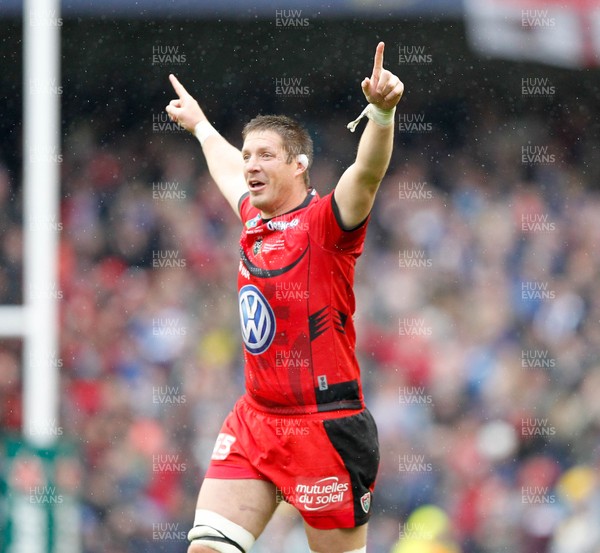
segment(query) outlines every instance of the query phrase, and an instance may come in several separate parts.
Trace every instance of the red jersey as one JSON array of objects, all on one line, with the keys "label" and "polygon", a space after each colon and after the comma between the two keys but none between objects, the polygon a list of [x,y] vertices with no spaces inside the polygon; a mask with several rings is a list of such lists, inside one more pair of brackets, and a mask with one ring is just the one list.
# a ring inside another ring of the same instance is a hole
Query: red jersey
[{"label": "red jersey", "polygon": [[355,331],[353,323],[355,304],[353,289],[355,261],[363,250],[367,222],[350,231],[342,230],[333,193],[320,198],[313,189],[298,208],[269,220],[262,219],[259,210],[251,206],[248,195],[241,197],[239,210],[244,227],[240,240],[240,259],[238,279],[239,307],[244,348],[246,390],[251,402],[264,410],[276,413],[298,414],[364,408],[360,371],[355,354]]}]

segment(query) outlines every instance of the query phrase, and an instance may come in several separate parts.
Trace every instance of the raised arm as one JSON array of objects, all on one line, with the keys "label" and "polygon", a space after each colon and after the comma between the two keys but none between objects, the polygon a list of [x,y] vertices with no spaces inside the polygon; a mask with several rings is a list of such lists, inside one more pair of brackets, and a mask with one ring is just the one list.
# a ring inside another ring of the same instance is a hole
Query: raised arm
[{"label": "raised arm", "polygon": [[178,98],[171,101],[165,110],[172,120],[178,123],[187,130],[197,136],[201,143],[210,173],[217,186],[236,214],[239,218],[238,205],[239,199],[247,190],[243,172],[243,162],[241,152],[232,145],[213,128],[198,103],[187,91],[173,74],[168,76]]},{"label": "raised arm", "polygon": [[393,147],[394,125],[394,110],[402,96],[405,87],[398,77],[383,68],[384,43],[380,41],[376,50],[371,78],[365,78],[361,84],[362,89],[369,105],[363,114],[370,118],[360,140],[355,161],[344,173],[337,184],[334,194],[344,228],[351,229],[365,220],[372,208],[376,193],[388,167]]}]

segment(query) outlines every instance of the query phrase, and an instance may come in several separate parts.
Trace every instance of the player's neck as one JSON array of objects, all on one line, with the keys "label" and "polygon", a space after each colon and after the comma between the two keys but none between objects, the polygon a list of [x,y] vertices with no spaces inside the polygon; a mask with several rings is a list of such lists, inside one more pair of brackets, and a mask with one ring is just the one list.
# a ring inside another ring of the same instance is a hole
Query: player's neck
[{"label": "player's neck", "polygon": [[286,205],[270,213],[261,210],[261,217],[263,221],[268,221],[272,219],[301,209],[310,203],[310,200],[313,194],[313,187],[304,190],[304,195],[299,201],[296,197],[293,202],[286,202]]}]

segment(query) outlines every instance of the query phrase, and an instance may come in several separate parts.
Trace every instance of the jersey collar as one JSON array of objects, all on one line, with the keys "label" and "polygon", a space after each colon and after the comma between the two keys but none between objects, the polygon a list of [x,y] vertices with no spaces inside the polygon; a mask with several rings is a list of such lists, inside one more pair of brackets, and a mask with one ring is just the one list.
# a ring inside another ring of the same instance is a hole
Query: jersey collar
[{"label": "jersey collar", "polygon": [[284,216],[304,208],[309,205],[313,198],[317,197],[316,190],[311,187],[308,191],[307,195],[301,204],[294,208],[289,211],[271,218],[265,219],[261,217],[261,221],[264,225],[273,219],[279,217]]}]

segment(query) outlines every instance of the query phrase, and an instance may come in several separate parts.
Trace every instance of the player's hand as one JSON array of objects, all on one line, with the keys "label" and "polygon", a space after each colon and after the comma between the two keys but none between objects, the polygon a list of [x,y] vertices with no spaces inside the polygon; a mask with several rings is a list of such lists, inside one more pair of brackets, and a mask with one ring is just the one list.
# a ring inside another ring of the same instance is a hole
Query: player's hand
[{"label": "player's hand", "polygon": [[387,70],[383,69],[384,43],[380,42],[376,49],[373,68],[371,78],[367,77],[362,81],[361,86],[364,94],[368,102],[382,109],[391,109],[397,105],[403,94],[404,90],[404,86],[398,77]]},{"label": "player's hand", "polygon": [[166,107],[166,111],[171,119],[193,134],[196,125],[202,120],[207,119],[198,103],[187,91],[174,75],[170,73],[169,79],[179,99],[172,100]]}]

